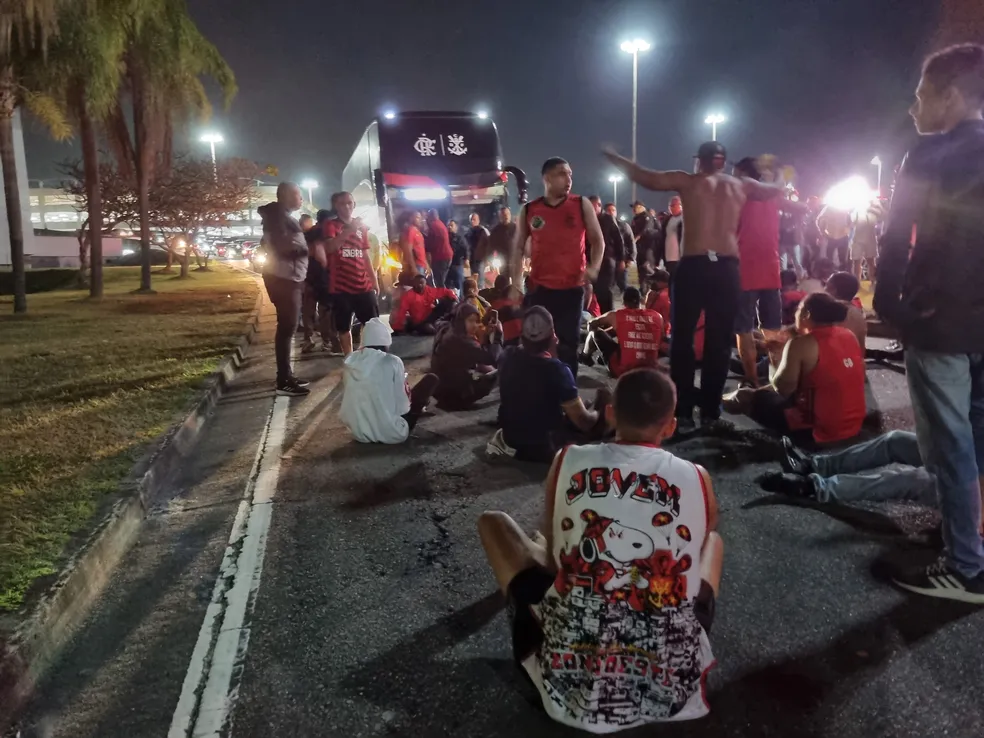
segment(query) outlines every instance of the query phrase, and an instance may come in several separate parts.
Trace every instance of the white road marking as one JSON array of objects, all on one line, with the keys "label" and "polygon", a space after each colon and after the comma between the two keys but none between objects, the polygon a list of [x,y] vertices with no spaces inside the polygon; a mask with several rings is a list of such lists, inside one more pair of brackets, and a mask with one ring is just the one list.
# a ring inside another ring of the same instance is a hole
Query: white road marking
[{"label": "white road marking", "polygon": [[267,540],[279,478],[290,398],[277,395],[261,434],[255,458],[234,521],[212,595],[190,661],[167,738],[219,738],[228,723],[237,695],[250,634],[249,619],[259,589]]}]

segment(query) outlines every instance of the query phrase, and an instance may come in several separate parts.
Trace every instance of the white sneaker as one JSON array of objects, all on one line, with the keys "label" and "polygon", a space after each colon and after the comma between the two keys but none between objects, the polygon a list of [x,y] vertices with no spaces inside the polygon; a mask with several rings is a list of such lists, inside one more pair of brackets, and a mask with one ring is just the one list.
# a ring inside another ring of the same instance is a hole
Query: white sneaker
[{"label": "white sneaker", "polygon": [[487,443],[486,450],[487,455],[492,456],[503,456],[514,457],[516,454],[516,450],[512,448],[504,441],[504,437],[502,429],[498,429],[490,441]]}]

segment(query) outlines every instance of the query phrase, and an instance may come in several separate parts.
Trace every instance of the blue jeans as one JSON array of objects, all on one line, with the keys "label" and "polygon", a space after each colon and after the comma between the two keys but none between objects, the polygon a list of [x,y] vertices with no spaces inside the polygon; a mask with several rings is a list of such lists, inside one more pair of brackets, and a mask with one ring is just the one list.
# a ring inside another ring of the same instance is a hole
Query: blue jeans
[{"label": "blue jeans", "polygon": [[463,286],[464,276],[464,269],[463,265],[453,265],[449,266],[444,286],[457,292],[460,300]]},{"label": "blue jeans", "polygon": [[[903,431],[893,431],[867,442],[855,445],[842,451],[814,456],[813,462],[816,473],[810,475],[818,502],[836,502],[908,500],[931,506],[936,504],[936,480],[923,466],[916,434]],[[904,469],[880,469],[891,464],[905,465]]]},{"label": "blue jeans", "polygon": [[905,358],[906,373],[915,417],[919,448],[927,470],[935,476],[943,523],[943,536],[948,566],[965,576],[972,577],[984,571],[984,549],[980,532],[981,516],[981,491],[979,475],[984,465],[984,354],[948,354],[918,350],[907,347]]}]

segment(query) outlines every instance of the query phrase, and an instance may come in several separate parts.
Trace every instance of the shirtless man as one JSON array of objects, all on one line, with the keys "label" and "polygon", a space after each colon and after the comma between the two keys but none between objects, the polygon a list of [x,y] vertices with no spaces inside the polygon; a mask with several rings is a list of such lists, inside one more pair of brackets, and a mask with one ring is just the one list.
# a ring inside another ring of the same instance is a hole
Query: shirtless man
[{"label": "shirtless man", "polygon": [[686,430],[694,427],[693,410],[697,400],[694,384],[695,367],[694,334],[701,311],[705,313],[705,337],[699,405],[703,424],[720,418],[722,392],[728,374],[735,316],[738,308],[740,288],[737,230],[741,210],[748,199],[762,200],[781,197],[783,190],[782,183],[766,184],[748,178],[725,175],[726,150],[719,142],[707,142],[700,146],[697,157],[697,174],[680,171],[661,172],[645,169],[612,151],[606,151],[607,158],[634,182],[654,191],[677,191],[682,198],[685,240],[681,260],[674,279],[672,309],[671,376],[678,390],[677,413],[678,428]]}]

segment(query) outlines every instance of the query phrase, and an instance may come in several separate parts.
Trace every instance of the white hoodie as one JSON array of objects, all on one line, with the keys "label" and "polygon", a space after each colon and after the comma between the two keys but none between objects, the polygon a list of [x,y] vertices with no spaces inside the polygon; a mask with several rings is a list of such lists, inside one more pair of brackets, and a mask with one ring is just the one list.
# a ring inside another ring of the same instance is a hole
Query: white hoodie
[{"label": "white hoodie", "polygon": [[395,444],[405,442],[409,435],[409,425],[402,416],[410,411],[410,401],[407,389],[404,365],[400,357],[371,348],[364,348],[349,355],[344,362],[344,389],[340,412],[340,418],[358,442]]}]

